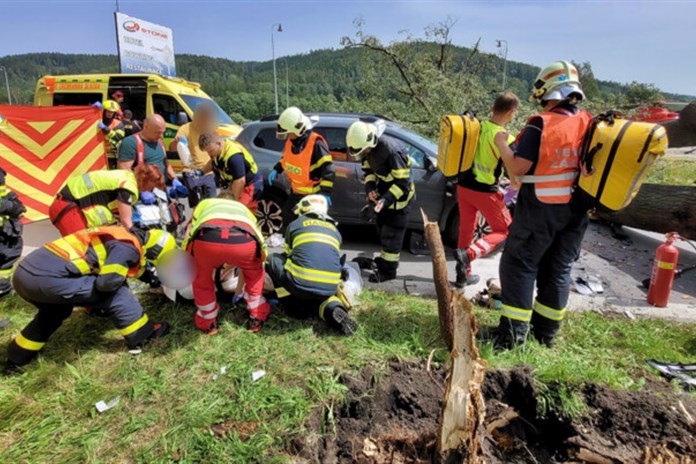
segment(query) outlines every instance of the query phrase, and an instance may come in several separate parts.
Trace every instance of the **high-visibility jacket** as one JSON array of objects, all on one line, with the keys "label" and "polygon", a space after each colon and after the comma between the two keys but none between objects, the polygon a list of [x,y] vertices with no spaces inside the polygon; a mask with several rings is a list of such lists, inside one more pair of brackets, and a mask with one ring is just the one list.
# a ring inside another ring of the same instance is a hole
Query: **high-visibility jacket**
[{"label": "high-visibility jacket", "polygon": [[[499,132],[505,131],[505,128],[491,121],[486,120],[481,123],[481,131],[473,163],[472,170],[476,180],[480,183],[488,185],[494,185],[497,181],[495,174],[496,170],[500,163],[500,151],[495,143],[495,138]],[[514,139],[513,135],[508,135],[507,144],[513,143]]]},{"label": "high-visibility jacket", "polygon": [[310,179],[310,173],[317,167],[312,165],[312,156],[314,151],[315,143],[320,140],[326,143],[323,137],[316,132],[312,132],[302,151],[298,154],[292,153],[292,142],[288,139],[285,144],[283,156],[280,163],[290,182],[293,193],[305,195],[320,192],[321,179]]},{"label": "high-visibility jacket", "polygon": [[335,295],[341,276],[340,249],[342,242],[342,238],[335,224],[329,220],[320,219],[310,216],[301,216],[288,226],[285,234],[287,259],[284,267],[289,279],[295,288],[314,295],[327,297]]},{"label": "high-visibility jacket", "polygon": [[104,170],[90,172],[70,178],[60,194],[68,200],[73,201],[81,208],[89,227],[97,227],[110,224],[115,222],[112,211],[116,211],[119,203],[116,193],[118,189],[126,190],[131,194],[132,204],[138,200],[138,192],[137,183],[133,172],[126,170]]},{"label": "high-visibility jacket", "polygon": [[211,221],[228,221],[235,222],[240,229],[250,234],[258,243],[261,254],[261,259],[265,259],[267,254],[262,232],[258,227],[256,218],[245,205],[233,200],[214,198],[210,198],[202,200],[193,212],[191,228],[187,237],[181,247],[186,249],[191,241],[194,240],[198,231],[207,227],[218,228],[220,226],[205,224]]},{"label": "high-visibility jacket", "polygon": [[[124,277],[137,277],[145,268],[145,257],[139,240],[124,228],[119,226],[105,226],[86,229],[45,244],[46,248],[74,265],[82,275],[95,274],[100,275],[114,273]],[[140,262],[130,268],[116,263],[106,264],[107,255],[105,245],[108,240],[117,240],[133,246],[140,255]],[[92,264],[87,258],[90,248],[96,254],[97,262]]]},{"label": "high-visibility jacket", "polygon": [[251,154],[239,143],[225,138],[221,154],[213,159],[213,167],[219,174],[222,179],[229,181],[234,180],[232,175],[228,172],[227,167],[230,159],[234,156],[243,156],[245,171],[245,185],[253,182],[258,173],[258,168]]},{"label": "high-visibility jacket", "polygon": [[533,174],[522,176],[519,180],[524,183],[534,183],[536,196],[541,202],[549,204],[567,204],[570,200],[574,183],[579,173],[579,156],[583,140],[592,118],[588,112],[580,110],[576,114],[566,110],[545,112],[534,117],[542,117],[543,123],[539,152],[539,156]]}]

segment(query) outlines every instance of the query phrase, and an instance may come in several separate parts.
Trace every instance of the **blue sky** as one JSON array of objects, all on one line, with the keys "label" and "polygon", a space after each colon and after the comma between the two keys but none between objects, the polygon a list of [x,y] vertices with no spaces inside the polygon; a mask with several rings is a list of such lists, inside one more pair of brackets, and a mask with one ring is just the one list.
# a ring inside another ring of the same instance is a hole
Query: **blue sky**
[{"label": "blue sky", "polygon": [[[421,36],[426,25],[443,20],[449,15],[459,18],[452,35],[458,45],[472,45],[480,36],[483,50],[494,52],[496,39],[506,39],[509,45],[508,58],[542,66],[557,59],[590,61],[598,78],[626,82],[634,80],[656,84],[665,91],[696,94],[696,1],[593,1],[589,0],[569,1],[312,1],[156,0],[144,1],[120,0],[121,12],[173,28],[176,53],[202,54],[240,60],[266,60],[271,58],[270,41],[271,25],[280,21],[285,31],[276,35],[276,52],[279,56],[339,46],[340,36],[354,34],[353,19],[364,17],[366,30],[386,41],[397,39],[402,29]],[[0,0],[0,55],[45,51],[73,53],[116,53],[113,21],[114,1]]]}]

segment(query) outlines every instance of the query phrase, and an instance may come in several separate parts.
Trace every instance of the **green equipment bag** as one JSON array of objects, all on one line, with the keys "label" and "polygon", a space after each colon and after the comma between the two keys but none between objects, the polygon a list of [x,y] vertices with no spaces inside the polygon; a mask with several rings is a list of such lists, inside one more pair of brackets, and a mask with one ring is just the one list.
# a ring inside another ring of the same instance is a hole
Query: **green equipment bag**
[{"label": "green equipment bag", "polygon": [[460,115],[447,115],[441,120],[438,150],[437,168],[447,177],[456,177],[461,173],[467,171],[472,167],[481,131],[481,123],[475,113],[468,111]]},{"label": "green equipment bag", "polygon": [[590,209],[595,207],[613,212],[626,208],[637,194],[651,167],[657,158],[664,155],[668,143],[665,128],[657,124],[630,121],[613,112],[607,112],[594,118],[585,137],[580,156],[581,174],[578,178],[573,200]]}]

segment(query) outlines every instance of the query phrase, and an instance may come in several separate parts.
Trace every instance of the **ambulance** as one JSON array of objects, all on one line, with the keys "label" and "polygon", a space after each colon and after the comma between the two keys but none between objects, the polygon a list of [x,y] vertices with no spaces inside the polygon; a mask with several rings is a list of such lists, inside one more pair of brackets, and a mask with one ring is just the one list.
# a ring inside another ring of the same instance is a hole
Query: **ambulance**
[{"label": "ambulance", "polygon": [[[220,125],[217,131],[223,136],[234,138],[241,132],[242,127],[235,123],[210,96],[203,91],[200,84],[179,78],[150,74],[84,74],[81,75],[45,76],[39,79],[36,86],[34,101],[34,106],[72,106],[89,105],[95,102],[112,99],[111,95],[120,90],[124,95],[123,109],[129,109],[133,114],[133,119],[141,121],[148,115],[155,113],[160,114],[166,122],[166,130],[163,138],[167,148],[180,126],[191,121],[193,113],[200,103],[209,102],[216,110]],[[175,153],[169,153],[169,159],[174,168],[179,168],[180,162]]]}]

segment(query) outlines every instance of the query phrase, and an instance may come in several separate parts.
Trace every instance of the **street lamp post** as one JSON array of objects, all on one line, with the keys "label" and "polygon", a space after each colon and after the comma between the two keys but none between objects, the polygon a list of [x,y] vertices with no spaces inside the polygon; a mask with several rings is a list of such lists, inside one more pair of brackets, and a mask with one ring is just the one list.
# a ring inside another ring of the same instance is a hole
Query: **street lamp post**
[{"label": "street lamp post", "polygon": [[1,68],[3,70],[5,79],[7,96],[9,105],[12,105],[10,90],[8,77],[7,70],[4,66],[0,66],[0,70]]},{"label": "street lamp post", "polygon": [[506,40],[497,40],[497,48],[502,48],[502,44],[504,44],[504,60],[503,81],[502,90],[505,90],[506,86],[506,70],[507,62],[508,44]]},{"label": "street lamp post", "polygon": [[271,38],[272,50],[273,72],[274,86],[275,108],[275,113],[279,114],[278,95],[277,82],[276,63],[274,45],[274,33],[275,31],[279,32],[283,31],[281,23],[276,23],[272,25]]}]

